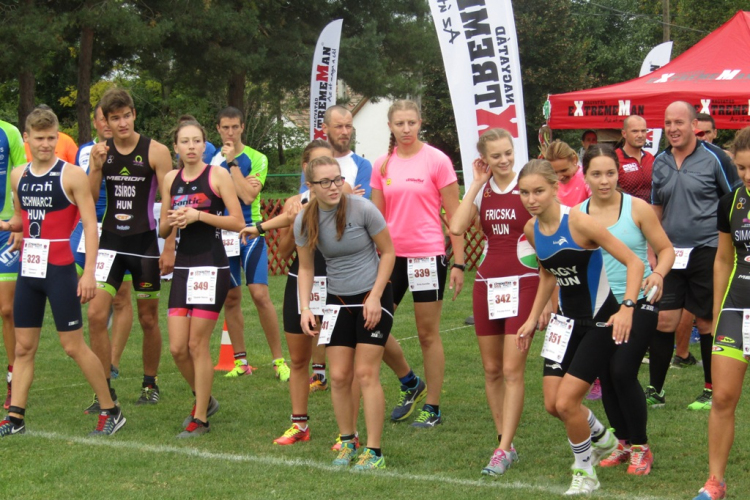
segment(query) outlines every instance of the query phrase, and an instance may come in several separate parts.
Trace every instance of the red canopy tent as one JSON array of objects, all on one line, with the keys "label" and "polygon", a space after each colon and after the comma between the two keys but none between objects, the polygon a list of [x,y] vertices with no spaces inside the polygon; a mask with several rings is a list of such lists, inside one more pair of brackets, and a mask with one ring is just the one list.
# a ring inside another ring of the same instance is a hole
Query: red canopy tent
[{"label": "red canopy tent", "polygon": [[750,12],[740,11],[722,26],[665,66],[645,76],[622,83],[591,89],[549,96],[550,110],[548,125],[553,129],[592,129],[621,128],[623,120],[633,113],[645,118],[650,126],[657,127],[663,123],[665,109],[671,102],[682,100],[693,104],[698,112],[710,113],[719,129],[737,129],[750,125]]}]

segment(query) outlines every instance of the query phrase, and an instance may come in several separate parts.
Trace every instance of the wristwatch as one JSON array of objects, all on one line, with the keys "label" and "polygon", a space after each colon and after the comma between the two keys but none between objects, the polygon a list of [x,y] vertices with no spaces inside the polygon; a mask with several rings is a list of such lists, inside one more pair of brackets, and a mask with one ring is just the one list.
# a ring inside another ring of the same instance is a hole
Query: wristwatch
[{"label": "wristwatch", "polygon": [[264,235],[265,233],[265,231],[262,226],[260,222],[256,223],[255,226],[260,234],[258,235]]},{"label": "wristwatch", "polygon": [[239,165],[233,160],[228,162],[227,163],[228,168],[235,167],[236,167]]},{"label": "wristwatch", "polygon": [[465,272],[466,268],[466,265],[464,264],[458,264],[454,263],[451,268],[455,268]]},{"label": "wristwatch", "polygon": [[625,299],[624,301],[623,299],[622,305],[626,307],[635,308],[636,304],[635,302],[629,299]]}]

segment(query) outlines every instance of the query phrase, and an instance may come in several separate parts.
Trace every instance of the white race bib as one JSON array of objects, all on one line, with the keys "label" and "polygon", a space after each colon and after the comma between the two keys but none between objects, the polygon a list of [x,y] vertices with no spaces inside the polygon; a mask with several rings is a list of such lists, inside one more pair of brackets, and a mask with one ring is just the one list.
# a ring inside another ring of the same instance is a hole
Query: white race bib
[{"label": "white race bib", "polygon": [[489,279],[486,281],[487,287],[487,298],[488,302],[489,320],[512,317],[518,316],[518,306],[519,276],[512,276],[512,277]]},{"label": "white race bib", "polygon": [[686,269],[687,265],[688,265],[689,257],[693,249],[694,248],[674,248],[675,254],[675,260],[672,269]]},{"label": "white race bib", "polygon": [[41,278],[45,278],[47,272],[48,256],[51,243],[48,239],[35,239],[29,238],[24,240],[22,270],[22,276],[26,277]]},{"label": "white race bib", "polygon": [[318,345],[326,345],[330,342],[340,310],[340,306],[336,305],[327,305],[322,309],[323,317],[320,329]]},{"label": "white race bib", "polygon": [[545,334],[545,338],[541,354],[542,357],[558,363],[562,362],[565,355],[574,324],[574,320],[557,314],[552,314],[547,328]]},{"label": "white race bib", "polygon": [[222,229],[222,238],[225,250],[228,257],[240,256],[240,241],[238,232],[229,231]]},{"label": "white race bib", "polygon": [[99,250],[97,256],[95,274],[95,278],[97,282],[106,282],[115,258],[116,256],[116,252],[111,250]]},{"label": "white race bib", "polygon": [[190,268],[187,281],[187,304],[215,304],[216,296],[216,284],[218,271],[218,267],[207,266]]},{"label": "white race bib", "polygon": [[[309,308],[316,316],[323,315],[323,308],[325,307],[327,298],[327,278],[324,276],[314,276],[313,285],[310,298]],[[298,308],[298,314],[301,314],[299,295],[299,287],[297,288]]]},{"label": "white race bib", "polygon": [[423,257],[421,258],[407,258],[407,267],[409,286],[411,292],[433,290],[438,290],[438,282],[436,257]]},{"label": "white race bib", "polygon": [[750,356],[750,309],[744,309],[743,312],[742,337],[743,337],[743,353],[746,357]]},{"label": "white race bib", "polygon": [[[76,250],[79,253],[85,253],[85,233],[86,232],[82,231],[80,240],[78,246]],[[97,226],[99,238],[101,237],[102,229],[102,223],[97,223]]]}]

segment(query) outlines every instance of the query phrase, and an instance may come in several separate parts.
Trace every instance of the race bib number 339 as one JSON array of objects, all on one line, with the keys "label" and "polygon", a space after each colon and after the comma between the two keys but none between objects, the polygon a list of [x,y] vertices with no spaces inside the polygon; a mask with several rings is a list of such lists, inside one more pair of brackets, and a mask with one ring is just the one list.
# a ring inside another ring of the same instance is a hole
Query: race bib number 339
[{"label": "race bib number 339", "polygon": [[409,284],[409,288],[412,292],[432,290],[438,290],[437,262],[435,257],[422,257],[418,258],[407,258],[407,269]]}]

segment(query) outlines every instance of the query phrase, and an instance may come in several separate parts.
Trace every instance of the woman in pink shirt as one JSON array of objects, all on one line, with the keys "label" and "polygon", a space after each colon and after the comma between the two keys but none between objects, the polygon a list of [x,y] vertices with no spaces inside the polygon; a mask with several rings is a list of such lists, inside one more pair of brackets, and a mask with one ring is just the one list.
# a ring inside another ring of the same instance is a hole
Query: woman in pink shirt
[{"label": "woman in pink shirt", "polygon": [[579,160],[578,156],[572,148],[566,143],[559,140],[554,140],[547,148],[544,154],[545,159],[551,163],[558,177],[558,190],[557,197],[561,204],[567,206],[572,207],[586,200],[591,194],[590,188],[585,182],[582,170],[579,164]]},{"label": "woman in pink shirt", "polygon": [[[391,135],[388,154],[375,161],[371,182],[372,200],[384,215],[393,240],[397,258],[391,278],[395,305],[400,302],[407,290],[411,290],[414,301],[416,326],[423,354],[427,389],[419,379],[408,381],[402,379],[401,397],[391,416],[394,421],[404,421],[412,412],[416,403],[426,397],[424,406],[412,425],[416,427],[433,427],[442,421],[439,405],[444,376],[445,358],[439,331],[443,296],[448,269],[441,213],[442,206],[449,221],[459,204],[459,189],[456,175],[450,160],[445,154],[419,140],[421,116],[417,103],[400,99],[389,108],[388,116]],[[463,288],[464,254],[464,238],[451,236],[455,262],[450,271],[450,288],[454,291],[453,300]],[[401,348],[393,337],[389,337],[384,358],[391,368],[404,358]]]}]

